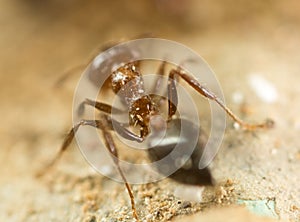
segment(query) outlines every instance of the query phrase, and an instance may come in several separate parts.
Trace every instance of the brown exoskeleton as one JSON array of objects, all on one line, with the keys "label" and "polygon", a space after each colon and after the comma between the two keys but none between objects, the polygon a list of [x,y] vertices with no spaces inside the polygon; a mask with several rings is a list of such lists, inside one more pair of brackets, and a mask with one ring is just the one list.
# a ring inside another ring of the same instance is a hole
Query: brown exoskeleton
[{"label": "brown exoskeleton", "polygon": [[[105,143],[106,147],[112,156],[115,164],[124,182],[130,197],[133,217],[138,220],[138,217],[135,205],[134,197],[130,186],[120,166],[118,158],[118,150],[115,144],[111,131],[114,131],[127,140],[135,141],[141,143],[149,136],[151,129],[159,130],[164,127],[163,121],[154,117],[161,115],[161,105],[162,101],[166,101],[168,105],[168,117],[166,123],[166,135],[164,138],[165,142],[148,151],[150,159],[157,160],[163,158],[166,154],[170,152],[176,143],[188,143],[188,138],[181,138],[182,140],[173,141],[171,138],[178,136],[178,132],[182,124],[188,125],[191,131],[195,125],[187,119],[179,118],[175,115],[177,110],[178,98],[176,86],[176,80],[183,80],[201,95],[210,100],[214,101],[236,122],[243,128],[247,130],[254,130],[260,128],[268,128],[274,124],[270,119],[261,124],[250,124],[246,123],[240,119],[212,92],[183,70],[180,66],[171,70],[168,75],[167,89],[167,96],[165,97],[145,93],[143,78],[140,68],[140,61],[123,64],[115,70],[109,70],[111,74],[108,81],[112,91],[119,96],[128,109],[129,119],[129,124],[127,125],[121,123],[112,118],[111,114],[113,109],[120,110],[105,103],[88,99],[82,102],[79,108],[79,113],[82,113],[86,105],[94,107],[101,112],[99,119],[93,120],[87,120],[83,119],[72,128],[66,137],[58,154],[48,167],[52,166],[60,157],[70,144],[79,128],[82,126],[91,126],[101,130]],[[198,169],[198,163],[201,156],[201,141],[199,140],[196,148],[192,154],[191,159],[191,165],[188,169],[180,168],[170,177],[182,183],[202,185],[209,185],[213,184],[213,180],[209,170],[207,168],[203,169]],[[164,75],[166,63],[162,62],[158,71],[158,75]],[[138,127],[140,133],[135,133],[129,129],[131,126]],[[156,86],[160,84],[157,80]],[[186,136],[190,133],[186,131]],[[164,173],[159,168],[159,172]]]}]

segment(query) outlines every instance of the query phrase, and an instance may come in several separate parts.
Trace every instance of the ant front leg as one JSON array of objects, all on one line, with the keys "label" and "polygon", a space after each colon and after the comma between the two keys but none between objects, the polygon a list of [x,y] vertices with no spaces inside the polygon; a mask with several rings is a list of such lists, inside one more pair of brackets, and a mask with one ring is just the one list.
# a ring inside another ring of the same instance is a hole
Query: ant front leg
[{"label": "ant front leg", "polygon": [[[67,148],[68,148],[80,126],[87,125],[95,127],[99,129],[99,124],[100,124],[99,120],[82,120],[74,126],[69,132],[65,138],[65,139],[59,151],[59,152],[53,160],[53,161],[48,164],[43,171],[39,172],[37,176],[41,176],[53,166],[55,165],[55,164],[60,158]],[[108,130],[115,130],[118,134],[124,138],[129,140],[138,142],[140,143],[144,141],[144,139],[135,134],[129,130],[121,123],[116,120],[115,120],[107,115],[104,115],[106,116],[102,117],[106,119],[106,123]],[[94,101],[87,99],[79,105],[78,111],[79,115],[83,114],[84,110],[84,105],[89,105],[95,107],[97,110],[102,111],[108,114],[111,114],[111,112],[114,108],[117,112],[121,112],[122,111],[118,109],[111,106],[107,104]]]},{"label": "ant front leg", "polygon": [[[118,156],[118,152],[111,134],[109,131],[109,129],[112,124],[107,117],[106,118],[103,114],[100,116],[100,120],[82,120],[78,123],[70,130],[65,139],[59,152],[53,160],[53,161],[48,164],[44,170],[37,175],[37,176],[41,176],[42,175],[54,165],[60,158],[64,152],[69,146],[78,130],[81,126],[91,126],[101,130],[102,131],[103,139],[104,137],[106,147],[112,156],[114,163],[115,164],[120,175],[125,184],[127,190],[130,197],[133,215],[133,216],[137,221],[138,219],[137,213],[136,211],[134,197],[130,186],[120,166]],[[124,127],[124,132],[126,132],[126,130]]]},{"label": "ant front leg", "polygon": [[[107,115],[105,115],[108,124],[109,130],[115,130],[118,134],[124,138],[129,140],[138,142],[140,143],[144,141],[145,140],[141,137],[135,134],[126,128],[125,124],[123,124],[119,122]],[[89,99],[85,99],[79,106],[77,111],[79,116],[81,116],[84,112],[85,105],[88,105],[93,107],[100,111],[101,111],[107,114],[115,113],[118,114],[122,113],[123,111],[110,105],[96,101],[91,100]]]},{"label": "ant front leg", "polygon": [[[273,120],[267,119],[264,123],[258,124],[250,124],[245,122],[235,115],[223,102],[220,98],[219,98],[212,92],[208,89],[202,85],[194,78],[188,75],[179,68],[176,70],[174,69],[170,71],[169,75],[168,94],[169,94],[171,95],[171,99],[176,99],[171,101],[175,101],[175,105],[177,105],[177,99],[176,101],[177,93],[175,87],[174,76],[177,75],[185,81],[193,88],[199,93],[206,98],[215,101],[228,115],[242,127],[247,130],[255,130],[259,128],[272,128],[274,124]],[[176,106],[172,105],[169,100],[169,115],[175,114],[176,110]]]},{"label": "ant front leg", "polygon": [[105,103],[100,102],[91,100],[89,99],[85,99],[79,106],[77,112],[78,115],[80,116],[84,113],[85,105],[88,105],[94,107],[98,110],[108,114],[111,114],[112,112],[118,114],[122,113],[122,110],[119,109]]}]

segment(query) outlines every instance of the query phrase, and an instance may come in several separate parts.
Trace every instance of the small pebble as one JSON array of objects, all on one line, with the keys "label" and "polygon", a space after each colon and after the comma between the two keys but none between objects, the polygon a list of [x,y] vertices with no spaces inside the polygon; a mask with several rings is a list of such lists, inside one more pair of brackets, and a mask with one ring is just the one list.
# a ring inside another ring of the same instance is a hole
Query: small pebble
[{"label": "small pebble", "polygon": [[235,121],[233,125],[234,129],[239,130],[240,128],[240,124],[236,122]]}]

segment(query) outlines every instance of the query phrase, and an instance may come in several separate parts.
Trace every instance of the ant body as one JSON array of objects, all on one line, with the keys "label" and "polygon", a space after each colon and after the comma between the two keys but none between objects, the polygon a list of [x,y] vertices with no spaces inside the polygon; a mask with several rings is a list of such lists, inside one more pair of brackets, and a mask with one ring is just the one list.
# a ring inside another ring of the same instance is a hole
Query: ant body
[{"label": "ant body", "polygon": [[[183,80],[201,95],[210,100],[214,101],[236,122],[243,128],[247,130],[254,130],[260,128],[269,128],[274,124],[270,119],[261,124],[250,124],[246,123],[240,119],[212,92],[201,84],[194,78],[186,73],[181,67],[171,69],[168,75],[167,86],[167,97],[160,96],[145,93],[144,84],[139,61],[125,63],[115,70],[110,70],[111,74],[108,81],[112,91],[119,96],[128,109],[129,119],[129,125],[125,125],[113,119],[111,115],[113,109],[122,111],[105,103],[100,102],[87,99],[80,104],[78,112],[82,114],[86,105],[94,107],[101,112],[99,119],[93,120],[81,120],[70,130],[65,139],[59,152],[52,162],[46,167],[48,168],[53,165],[60,157],[64,151],[68,148],[76,133],[81,126],[91,126],[101,130],[105,143],[106,147],[113,158],[113,160],[130,196],[133,217],[138,220],[134,197],[130,186],[120,166],[118,158],[118,151],[111,133],[113,130],[125,139],[140,143],[144,141],[153,129],[158,131],[167,128],[164,145],[159,145],[153,150],[149,149],[149,155],[153,160],[161,159],[165,154],[158,151],[166,146],[170,149],[179,142],[168,141],[168,138],[174,136],[180,129],[180,123],[190,125],[191,131],[194,126],[190,121],[176,117],[175,114],[177,110],[178,100],[176,85],[176,80]],[[201,146],[198,141],[198,147],[191,156],[192,164],[189,169],[185,169],[181,168],[170,177],[183,183],[203,185],[209,185],[213,184],[212,176],[207,168],[199,170],[196,166],[201,155]],[[167,127],[162,119],[156,117],[160,115],[162,101],[168,102],[168,117],[166,121]],[[183,173],[185,175],[191,175],[200,179],[200,181],[190,180],[188,181],[179,176]],[[158,70],[160,76],[164,75],[165,71],[166,62],[162,62]],[[127,128],[136,126],[139,130],[139,133],[135,133]],[[155,88],[160,84],[159,81],[155,81]]]}]

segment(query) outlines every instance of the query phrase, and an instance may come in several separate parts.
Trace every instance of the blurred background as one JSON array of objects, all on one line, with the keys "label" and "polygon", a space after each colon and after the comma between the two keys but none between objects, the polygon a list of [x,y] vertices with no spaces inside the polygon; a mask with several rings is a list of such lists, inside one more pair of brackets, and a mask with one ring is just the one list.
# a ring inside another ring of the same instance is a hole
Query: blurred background
[{"label": "blurred background", "polygon": [[[270,132],[247,134],[229,128],[219,155],[216,159],[212,169],[217,180],[222,182],[232,177],[236,182],[235,193],[241,199],[257,199],[276,198],[276,218],[300,221],[299,211],[300,207],[299,172],[300,149],[298,139],[300,124],[299,109],[300,51],[300,3],[296,0],[281,1],[277,0],[254,1],[232,0],[144,0],[134,1],[116,0],[112,1],[96,0],[87,1],[25,0],[0,1],[0,96],[1,104],[0,145],[0,195],[1,221],[29,221],[42,220],[63,221],[88,220],[96,210],[86,205],[85,199],[78,201],[72,199],[74,188],[82,190],[75,185],[79,179],[92,173],[77,149],[71,149],[60,163],[58,167],[68,173],[53,172],[46,180],[39,181],[32,176],[43,164],[56,153],[64,134],[71,125],[72,95],[81,72],[75,72],[62,88],[54,88],[55,83],[66,70],[88,61],[98,47],[107,42],[136,36],[151,32],[154,36],[179,42],[193,49],[205,59],[215,72],[223,88],[227,104],[239,115],[256,122],[270,116],[276,121],[276,128]],[[108,186],[116,189],[116,201],[106,209],[105,215],[122,208],[125,213],[130,214],[130,209],[121,207],[129,206],[128,198],[121,185],[105,180],[97,190],[110,197]],[[110,205],[104,200],[97,200],[101,206]],[[50,194],[47,188],[50,183],[54,193]],[[160,186],[172,186],[168,180]],[[179,214],[193,213],[193,209]],[[64,182],[71,188],[63,187]],[[135,191],[143,188],[136,186]],[[152,211],[148,209],[150,216]]]}]

